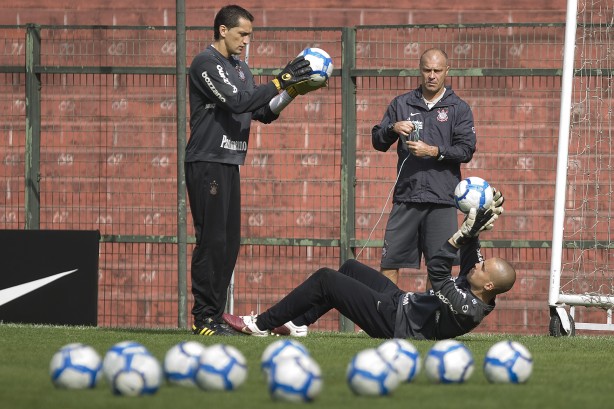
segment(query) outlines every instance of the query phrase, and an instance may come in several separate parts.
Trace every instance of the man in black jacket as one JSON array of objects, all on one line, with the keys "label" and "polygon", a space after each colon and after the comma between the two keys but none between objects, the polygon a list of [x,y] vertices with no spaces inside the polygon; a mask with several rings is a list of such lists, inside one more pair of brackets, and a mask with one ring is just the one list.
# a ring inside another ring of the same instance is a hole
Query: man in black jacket
[{"label": "man in black jacket", "polygon": [[297,91],[293,88],[306,83],[312,71],[307,60],[302,57],[294,59],[269,83],[257,86],[246,63],[238,58],[251,40],[253,15],[235,4],[221,8],[214,19],[214,42],[193,58],[189,71],[190,125],[191,133],[186,149],[185,162],[186,184],[195,231],[196,241],[191,263],[191,281],[194,300],[192,314],[194,319],[192,330],[196,335],[234,335],[234,332],[225,327],[221,317],[226,304],[228,287],[233,273],[240,246],[241,200],[239,166],[244,163],[248,148],[251,120],[257,120],[266,124],[276,120],[282,109],[289,104],[297,94],[312,91],[308,88]]},{"label": "man in black jacket", "polygon": [[475,151],[476,139],[472,111],[467,103],[457,96],[451,88],[444,85],[449,70],[448,57],[443,50],[434,48],[425,51],[421,56],[419,65],[421,84],[419,88],[398,96],[389,105],[380,124],[374,126],[372,130],[372,144],[375,149],[384,152],[397,142],[398,161],[397,166],[398,179],[394,187],[393,206],[387,223],[380,266],[381,272],[397,284],[399,268],[419,268],[423,255],[427,264],[438,249],[458,229],[457,214],[453,198],[454,189],[461,179],[460,164],[470,162]]},{"label": "man in black jacket", "polygon": [[[299,326],[311,324],[333,307],[350,319],[369,335],[376,338],[406,338],[435,340],[453,338],[471,331],[494,309],[496,296],[511,289],[515,281],[516,275],[514,268],[506,261],[500,258],[483,259],[480,253],[479,234],[484,230],[491,230],[494,222],[503,211],[503,196],[497,191],[492,207],[477,211],[472,208],[460,229],[449,238],[433,256],[427,266],[432,288],[424,292],[405,292],[378,271],[354,260],[347,260],[338,271],[327,268],[320,269],[276,304],[258,316],[237,316],[224,314],[224,318],[232,328],[247,334],[257,336],[265,336],[289,321]],[[452,265],[459,247],[461,264],[459,276],[451,276]]]}]

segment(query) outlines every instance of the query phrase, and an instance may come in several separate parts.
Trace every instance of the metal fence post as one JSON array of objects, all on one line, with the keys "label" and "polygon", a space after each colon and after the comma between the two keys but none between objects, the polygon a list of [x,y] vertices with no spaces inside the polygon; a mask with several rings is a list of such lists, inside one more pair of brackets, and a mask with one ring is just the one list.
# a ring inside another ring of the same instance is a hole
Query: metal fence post
[{"label": "metal fence post", "polygon": [[185,14],[185,0],[176,0],[176,68],[177,144],[177,228],[178,258],[177,262],[178,270],[178,324],[180,328],[187,328],[187,229],[186,222],[187,214],[185,176],[184,164],[185,156],[186,134],[186,41]]},{"label": "metal fence post", "polygon": [[[342,144],[341,149],[342,153],[341,166],[341,206],[340,213],[341,217],[340,234],[340,255],[342,262],[353,257],[352,240],[355,236],[355,204],[356,146],[357,125],[356,120],[356,82],[351,71],[355,67],[356,51],[356,29],[352,27],[344,27],[342,34],[342,73],[341,84],[343,92],[342,97]],[[340,314],[339,327],[340,331],[350,332],[354,330],[354,323]]]},{"label": "metal fence post", "polygon": [[41,108],[41,84],[40,75],[37,71],[41,61],[41,46],[40,25],[27,24],[26,39],[26,128],[25,161],[25,229],[40,229],[40,154]]}]

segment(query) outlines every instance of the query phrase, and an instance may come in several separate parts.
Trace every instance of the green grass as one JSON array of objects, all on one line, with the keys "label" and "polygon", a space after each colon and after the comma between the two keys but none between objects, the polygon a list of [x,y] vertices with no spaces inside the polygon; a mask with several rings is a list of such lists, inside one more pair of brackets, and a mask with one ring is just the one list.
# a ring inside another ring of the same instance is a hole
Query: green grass
[{"label": "green grass", "polygon": [[[243,336],[223,338],[198,338],[184,331],[174,330],[129,330],[0,324],[0,407],[8,409],[32,408],[51,409],[91,408],[112,409],[131,408],[163,409],[196,408],[284,408],[291,404],[271,401],[265,383],[259,369],[260,356],[265,347],[278,338],[258,338]],[[614,397],[612,382],[614,371],[614,337],[596,336],[565,338],[541,336],[469,335],[457,339],[466,344],[474,354],[476,367],[472,377],[464,385],[431,385],[422,371],[411,384],[402,384],[390,397],[370,398],[353,396],[345,381],[345,368],[351,357],[359,350],[379,345],[382,341],[355,334],[329,333],[311,333],[301,340],[321,366],[324,380],[324,387],[319,397],[308,407],[317,408],[423,408],[498,408],[610,408]],[[207,345],[223,341],[240,349],[248,360],[249,372],[247,381],[235,392],[205,392],[196,388],[183,388],[164,385],[155,396],[133,398],[114,396],[103,379],[94,390],[71,391],[55,389],[50,381],[48,370],[49,361],[58,348],[70,342],[81,342],[93,346],[102,356],[112,344],[127,340],[142,342],[160,361],[170,346],[184,340],[199,340]],[[533,353],[534,371],[528,383],[523,385],[492,385],[486,381],[481,366],[486,351],[495,342],[509,338],[521,342]],[[413,341],[423,356],[434,343],[429,341]]]}]

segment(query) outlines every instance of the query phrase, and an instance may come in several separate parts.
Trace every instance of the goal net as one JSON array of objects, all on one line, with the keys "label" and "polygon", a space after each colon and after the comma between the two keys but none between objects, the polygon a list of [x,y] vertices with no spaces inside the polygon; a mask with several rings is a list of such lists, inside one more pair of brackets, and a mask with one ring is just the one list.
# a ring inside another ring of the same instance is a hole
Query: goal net
[{"label": "goal net", "polygon": [[614,331],[611,315],[614,304],[614,243],[612,239],[614,223],[614,145],[613,141],[614,91],[614,0],[568,0],[562,90],[556,189],[555,199],[549,303],[551,311],[550,335],[573,335],[576,329]]}]

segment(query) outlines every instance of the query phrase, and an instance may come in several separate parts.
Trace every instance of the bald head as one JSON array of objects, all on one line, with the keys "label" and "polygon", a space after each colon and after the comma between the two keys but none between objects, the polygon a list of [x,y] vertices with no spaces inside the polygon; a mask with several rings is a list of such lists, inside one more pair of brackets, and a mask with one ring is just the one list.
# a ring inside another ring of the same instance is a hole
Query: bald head
[{"label": "bald head", "polygon": [[424,51],[420,58],[420,71],[421,87],[423,96],[427,101],[431,101],[437,97],[441,97],[445,91],[445,81],[449,72],[448,59],[446,54],[442,49],[432,48]]},{"label": "bald head", "polygon": [[422,67],[424,65],[431,60],[435,60],[446,66],[448,65],[448,57],[446,53],[442,50],[438,48],[432,48],[425,50],[422,54],[420,58],[420,63]]},{"label": "bald head", "polygon": [[505,260],[497,257],[493,258],[490,272],[490,278],[494,286],[494,292],[497,294],[503,293],[509,291],[514,285],[516,278],[516,274],[515,269]]}]

